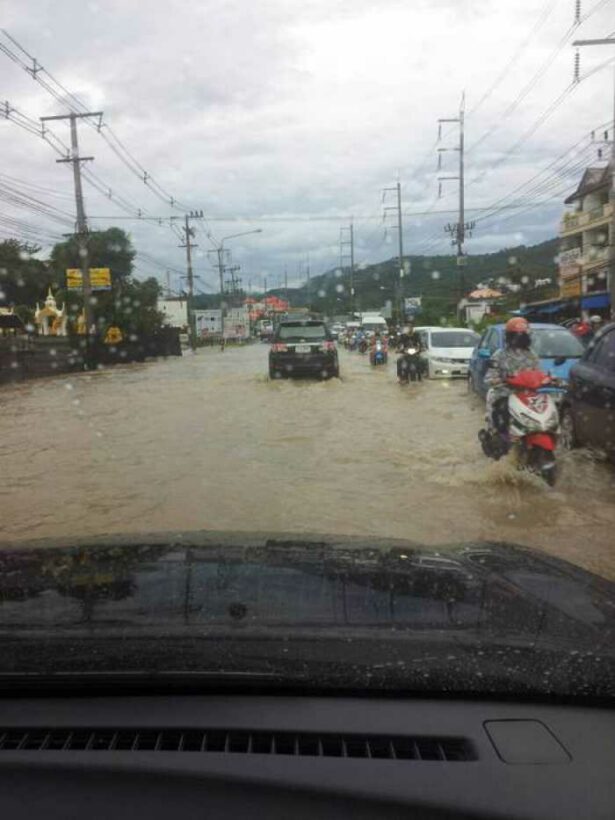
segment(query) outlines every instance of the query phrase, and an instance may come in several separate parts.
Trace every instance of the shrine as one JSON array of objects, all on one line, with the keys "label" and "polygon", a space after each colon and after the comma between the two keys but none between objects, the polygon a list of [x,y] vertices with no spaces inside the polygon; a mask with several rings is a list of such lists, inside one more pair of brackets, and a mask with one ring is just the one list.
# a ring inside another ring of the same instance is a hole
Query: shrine
[{"label": "shrine", "polygon": [[50,287],[42,309],[37,302],[34,320],[38,333],[43,336],[67,336],[67,316],[65,306],[58,308]]}]

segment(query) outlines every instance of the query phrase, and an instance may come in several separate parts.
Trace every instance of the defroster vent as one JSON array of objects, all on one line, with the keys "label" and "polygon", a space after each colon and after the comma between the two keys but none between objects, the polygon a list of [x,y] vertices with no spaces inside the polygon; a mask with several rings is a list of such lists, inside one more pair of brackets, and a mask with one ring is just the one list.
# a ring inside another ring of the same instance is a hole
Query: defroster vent
[{"label": "defroster vent", "polygon": [[475,760],[477,756],[471,743],[466,738],[450,737],[419,737],[395,735],[373,735],[235,730],[237,729],[134,729],[78,728],[0,728],[0,751],[100,751],[221,753],[259,755],[278,755],[420,761],[462,762]]}]

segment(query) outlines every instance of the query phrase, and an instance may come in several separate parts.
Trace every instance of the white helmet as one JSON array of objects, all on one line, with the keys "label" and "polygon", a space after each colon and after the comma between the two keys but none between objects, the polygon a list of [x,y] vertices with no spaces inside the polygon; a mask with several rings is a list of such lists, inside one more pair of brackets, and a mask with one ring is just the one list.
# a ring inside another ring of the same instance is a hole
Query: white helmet
[{"label": "white helmet", "polygon": [[589,320],[590,324],[601,324],[603,320],[601,316],[597,315],[592,315]]}]

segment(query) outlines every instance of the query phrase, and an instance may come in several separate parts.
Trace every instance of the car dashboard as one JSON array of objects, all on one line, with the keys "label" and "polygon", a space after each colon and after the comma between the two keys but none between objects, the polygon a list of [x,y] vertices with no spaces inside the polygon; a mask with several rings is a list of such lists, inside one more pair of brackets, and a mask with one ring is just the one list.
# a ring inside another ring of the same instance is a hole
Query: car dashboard
[{"label": "car dashboard", "polygon": [[216,694],[30,698],[5,698],[0,704],[0,813],[6,818],[149,818],[187,817],[242,818],[421,818],[609,818],[615,817],[615,716],[610,709],[575,705],[405,698]]}]

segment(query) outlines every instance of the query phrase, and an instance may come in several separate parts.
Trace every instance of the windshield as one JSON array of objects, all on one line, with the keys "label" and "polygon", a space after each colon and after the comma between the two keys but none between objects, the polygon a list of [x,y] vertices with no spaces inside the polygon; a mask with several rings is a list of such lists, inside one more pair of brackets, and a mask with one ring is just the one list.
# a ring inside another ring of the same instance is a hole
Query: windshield
[{"label": "windshield", "polygon": [[479,340],[478,334],[468,331],[440,331],[431,333],[431,347],[438,348],[471,348],[475,347]]},{"label": "windshield", "polygon": [[533,329],[531,334],[532,342],[532,348],[539,357],[544,358],[552,358],[567,357],[578,358],[583,355],[584,349],[580,341],[572,335],[572,333],[564,329],[542,330]]},{"label": "windshield", "polygon": [[[611,381],[614,307],[611,85],[615,50],[573,45],[612,38],[614,0],[421,0],[151,0],[147,2],[3,0],[0,44],[0,692],[9,673],[94,675],[99,670],[140,675],[231,675],[249,686],[364,692],[393,689],[407,696],[505,692],[508,697],[615,696],[615,400]],[[536,364],[527,350],[506,351],[504,329],[511,320],[521,332],[527,323],[545,375],[514,377]]]},{"label": "windshield", "polygon": [[295,339],[323,339],[326,335],[326,329],[324,325],[315,323],[310,324],[300,323],[295,323],[291,324],[284,324],[280,326],[277,335],[279,339],[285,341]]}]

